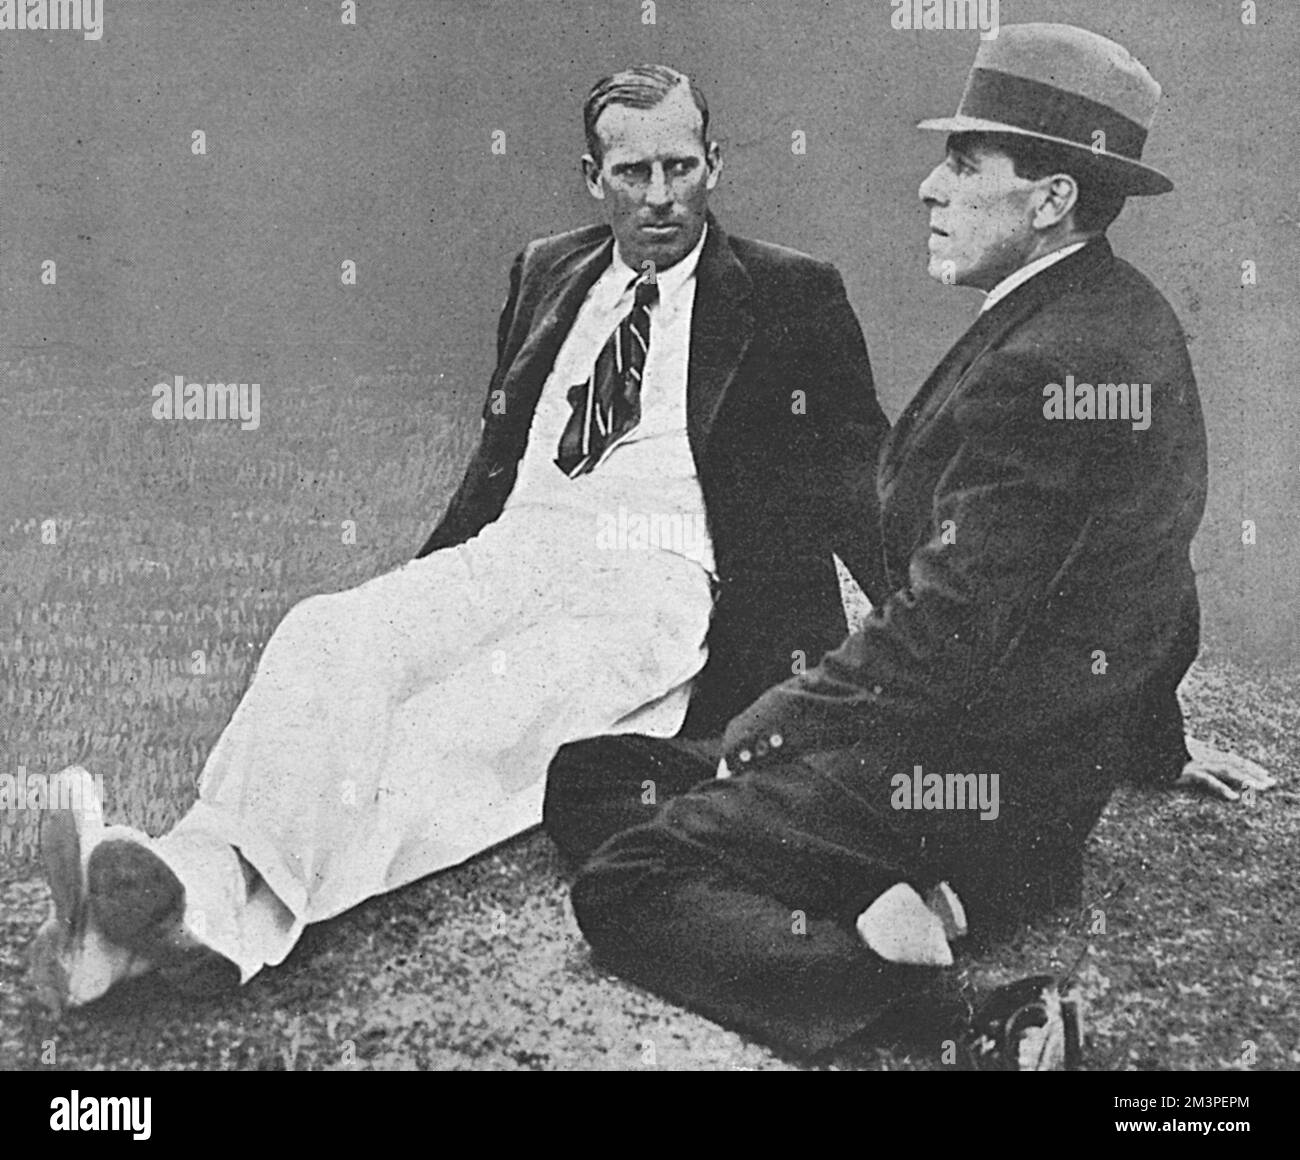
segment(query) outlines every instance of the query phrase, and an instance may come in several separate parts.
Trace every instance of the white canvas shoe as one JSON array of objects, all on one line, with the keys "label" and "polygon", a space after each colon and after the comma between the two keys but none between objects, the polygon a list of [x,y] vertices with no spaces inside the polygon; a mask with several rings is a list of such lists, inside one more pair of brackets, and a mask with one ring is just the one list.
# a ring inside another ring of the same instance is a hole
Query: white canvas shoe
[{"label": "white canvas shoe", "polygon": [[52,777],[40,831],[42,861],[52,896],[52,913],[37,933],[28,951],[29,979],[38,1000],[57,1017],[68,1007],[80,1006],[102,996],[116,981],[148,971],[148,965],[127,949],[110,943],[95,926],[86,903],[86,870],[90,854],[107,832],[103,823],[102,808],[92,776],[82,767],[72,766]]}]

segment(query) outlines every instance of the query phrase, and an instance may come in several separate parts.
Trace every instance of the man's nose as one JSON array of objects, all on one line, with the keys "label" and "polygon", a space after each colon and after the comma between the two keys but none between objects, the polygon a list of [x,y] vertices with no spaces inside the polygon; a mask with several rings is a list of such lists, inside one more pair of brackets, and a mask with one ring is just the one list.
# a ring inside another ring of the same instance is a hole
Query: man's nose
[{"label": "man's nose", "polygon": [[918,190],[918,195],[921,200],[928,205],[935,204],[941,204],[945,201],[942,180],[943,165],[935,167],[922,182]]},{"label": "man's nose", "polygon": [[653,205],[665,205],[671,202],[672,195],[664,168],[661,164],[655,164],[652,169],[649,183],[646,192],[646,201]]}]

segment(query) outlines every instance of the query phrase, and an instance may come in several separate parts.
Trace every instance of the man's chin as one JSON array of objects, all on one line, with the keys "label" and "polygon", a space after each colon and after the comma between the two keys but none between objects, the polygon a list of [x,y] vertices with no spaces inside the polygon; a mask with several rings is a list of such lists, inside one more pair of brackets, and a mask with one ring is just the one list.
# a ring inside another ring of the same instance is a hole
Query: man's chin
[{"label": "man's chin", "polygon": [[948,260],[939,260],[931,257],[928,264],[927,271],[929,277],[943,285],[950,286],[957,286],[955,264]]},{"label": "man's chin", "polygon": [[678,240],[660,245],[641,246],[641,260],[635,264],[639,269],[647,262],[653,263],[656,270],[667,270],[674,266],[684,258],[689,251],[689,247],[683,247]]},{"label": "man's chin", "polygon": [[693,248],[700,238],[697,232],[692,239],[680,231],[659,241],[638,235],[633,244],[621,248],[630,267],[638,270],[644,268],[647,263],[653,263],[656,270],[667,270],[682,260]]}]

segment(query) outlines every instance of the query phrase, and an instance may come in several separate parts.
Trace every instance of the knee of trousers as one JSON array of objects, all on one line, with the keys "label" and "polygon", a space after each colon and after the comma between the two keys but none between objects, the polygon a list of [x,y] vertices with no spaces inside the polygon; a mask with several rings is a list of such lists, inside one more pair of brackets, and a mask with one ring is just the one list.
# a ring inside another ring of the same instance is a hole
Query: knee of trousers
[{"label": "knee of trousers", "polygon": [[598,950],[614,950],[628,946],[645,924],[650,904],[665,893],[668,878],[685,868],[675,865],[675,841],[651,824],[624,831],[603,844],[581,868],[571,887],[571,904],[578,924],[587,940]]},{"label": "knee of trousers", "polygon": [[605,840],[629,824],[617,825],[610,829],[605,819],[613,786],[621,782],[617,753],[611,753],[610,739],[598,738],[563,746],[552,760],[548,769],[543,809],[543,827],[564,855],[578,861],[584,860]]},{"label": "knee of trousers", "polygon": [[349,601],[347,592],[316,594],[306,597],[291,607],[280,622],[276,632],[292,635],[307,633],[314,635],[331,632],[346,618]]},{"label": "knee of trousers", "polygon": [[571,888],[571,901],[578,924],[594,947],[610,947],[635,941],[670,895],[674,883],[704,872],[717,861],[711,851],[725,820],[719,816],[719,793],[687,793],[658,807],[652,821],[622,830],[599,846],[583,865]]},{"label": "knee of trousers", "polygon": [[588,834],[592,827],[589,819],[584,816],[584,807],[590,807],[590,796],[584,791],[585,781],[573,770],[563,766],[557,767],[553,765],[548,773],[543,806],[542,826],[545,831],[563,855],[572,860],[583,861],[594,849]]},{"label": "knee of trousers", "polygon": [[264,649],[259,667],[287,664],[314,669],[331,660],[345,663],[352,667],[357,654],[364,658],[367,650],[354,648],[352,644],[370,631],[357,614],[348,592],[309,596],[292,607],[281,620]]}]

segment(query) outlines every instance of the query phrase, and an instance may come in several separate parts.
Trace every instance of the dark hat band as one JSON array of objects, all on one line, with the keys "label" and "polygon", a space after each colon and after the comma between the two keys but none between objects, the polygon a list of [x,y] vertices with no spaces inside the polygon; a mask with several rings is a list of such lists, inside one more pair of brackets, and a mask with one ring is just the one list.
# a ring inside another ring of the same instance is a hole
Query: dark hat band
[{"label": "dark hat band", "polygon": [[1093,146],[1093,134],[1099,129],[1105,132],[1105,151],[1139,161],[1148,133],[1141,125],[1106,105],[1045,83],[990,69],[972,69],[958,115],[1006,124],[1037,134],[1064,139],[1088,148]]}]

